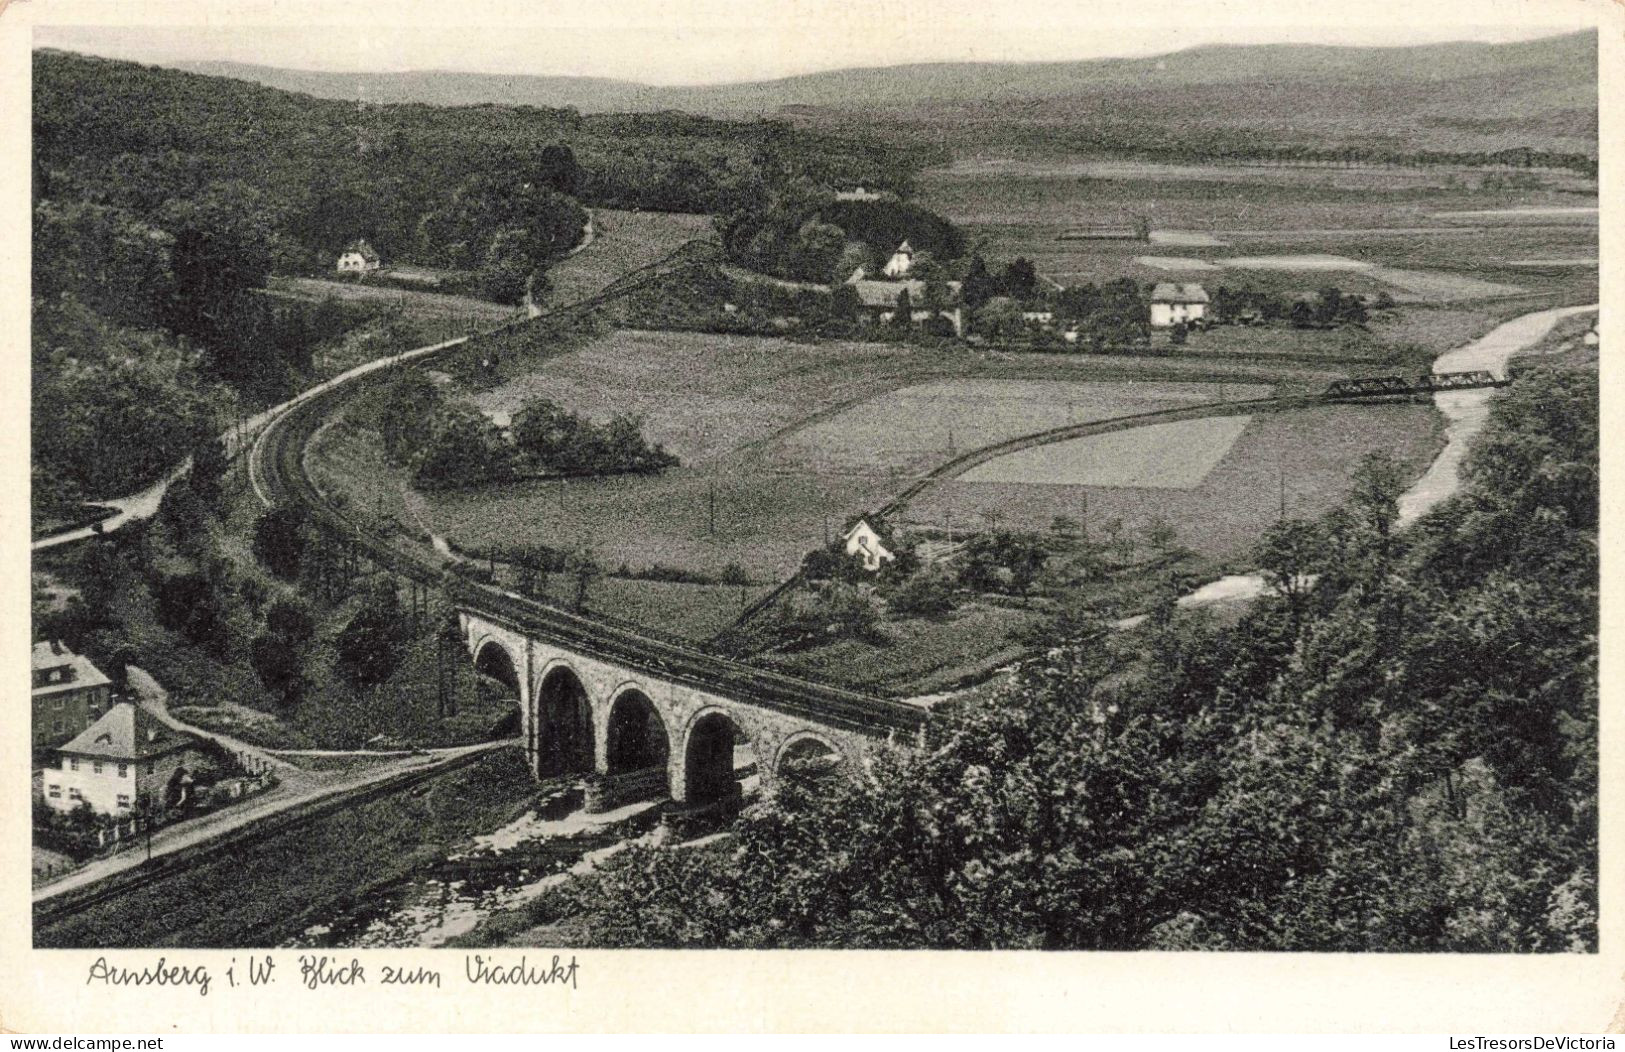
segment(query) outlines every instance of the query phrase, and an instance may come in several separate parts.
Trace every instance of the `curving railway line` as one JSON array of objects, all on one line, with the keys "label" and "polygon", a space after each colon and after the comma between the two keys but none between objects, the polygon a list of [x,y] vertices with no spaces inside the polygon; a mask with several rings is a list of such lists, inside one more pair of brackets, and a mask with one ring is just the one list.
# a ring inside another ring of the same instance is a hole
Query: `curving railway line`
[{"label": "curving railway line", "polygon": [[[625,625],[580,615],[453,573],[433,549],[346,513],[320,491],[305,471],[304,452],[311,437],[341,401],[390,376],[398,365],[427,359],[427,352],[353,378],[350,382],[311,393],[265,427],[249,452],[248,469],[257,495],[265,505],[301,507],[320,530],[353,549],[382,571],[443,590],[454,605],[510,627],[529,636],[631,669],[828,725],[878,736],[897,732],[917,735],[929,714],[923,707],[821,684],[744,664]],[[592,297],[518,324],[531,324],[578,315],[649,284],[694,251],[692,241],[664,259],[623,277]],[[435,348],[437,354],[467,341]]]}]

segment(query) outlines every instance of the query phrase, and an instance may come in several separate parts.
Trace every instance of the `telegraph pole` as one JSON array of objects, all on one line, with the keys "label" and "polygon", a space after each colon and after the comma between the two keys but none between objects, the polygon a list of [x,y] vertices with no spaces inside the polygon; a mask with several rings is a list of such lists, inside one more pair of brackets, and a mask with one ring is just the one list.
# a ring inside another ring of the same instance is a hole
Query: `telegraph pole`
[{"label": "telegraph pole", "polygon": [[713,480],[709,485],[708,490],[708,534],[715,535],[715,484]]}]

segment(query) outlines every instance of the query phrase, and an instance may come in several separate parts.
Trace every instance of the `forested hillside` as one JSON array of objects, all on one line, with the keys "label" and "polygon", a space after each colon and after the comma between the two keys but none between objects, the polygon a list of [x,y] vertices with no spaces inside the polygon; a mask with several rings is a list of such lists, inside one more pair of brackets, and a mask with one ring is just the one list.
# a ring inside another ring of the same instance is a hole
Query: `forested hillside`
[{"label": "forested hillside", "polygon": [[1362,467],[1351,504],[1318,521],[1284,521],[1262,540],[1258,554],[1277,591],[1231,628],[1165,606],[1132,635],[1081,616],[1070,639],[1024,668],[1012,689],[945,720],[928,752],[891,755],[851,780],[797,779],[744,815],[735,839],[710,850],[629,849],[546,911],[583,921],[586,941],[605,945],[1456,951],[1579,951],[1596,949],[1598,387],[1595,373],[1538,370],[1501,395],[1466,464],[1466,489],[1405,533],[1394,531],[1400,477],[1380,455]]},{"label": "forested hillside", "polygon": [[43,50],[34,65],[34,274],[33,433],[36,509],[69,508],[77,498],[121,496],[153,481],[232,415],[238,401],[274,402],[307,381],[315,348],[377,318],[364,309],[266,296],[272,274],[330,273],[339,250],[364,237],[391,263],[410,262],[465,276],[469,288],[510,303],[582,238],[588,206],[691,212],[765,211],[784,182],[823,187],[855,181],[906,193],[915,165],[876,147],[793,131],[783,124],[726,122],[674,113],[593,116],[518,106],[359,106],[284,92],[245,82]]},{"label": "forested hillside", "polygon": [[[1597,37],[1593,31],[1511,43],[1449,43],[1407,47],[1341,47],[1292,44],[1200,47],[1142,58],[1016,63],[985,62],[939,63],[830,71],[761,82],[669,88],[594,78],[506,76],[440,71],[397,73],[322,73],[220,63],[199,64],[196,68],[332,98],[471,104],[499,99],[590,110],[681,110],[718,116],[780,114],[806,126],[840,130],[859,125],[883,136],[962,151],[998,145],[1044,151],[1161,149],[1182,144],[1250,156],[1270,152],[1350,149],[1404,155],[1427,151],[1482,153],[1523,149],[1597,158]],[[1497,98],[1496,113],[1485,113],[1483,98]]]}]

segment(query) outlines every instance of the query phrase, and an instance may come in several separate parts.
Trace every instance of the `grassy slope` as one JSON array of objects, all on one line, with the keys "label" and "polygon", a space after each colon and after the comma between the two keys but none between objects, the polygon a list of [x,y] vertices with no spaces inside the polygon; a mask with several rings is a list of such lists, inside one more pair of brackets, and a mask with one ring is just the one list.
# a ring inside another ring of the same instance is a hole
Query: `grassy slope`
[{"label": "grassy slope", "polygon": [[425,864],[444,858],[448,848],[517,816],[531,802],[536,790],[517,750],[507,750],[408,792],[396,794],[326,817],[92,909],[48,930],[35,945],[57,947],[273,947],[294,937],[335,900],[364,897],[370,889],[390,884]]}]

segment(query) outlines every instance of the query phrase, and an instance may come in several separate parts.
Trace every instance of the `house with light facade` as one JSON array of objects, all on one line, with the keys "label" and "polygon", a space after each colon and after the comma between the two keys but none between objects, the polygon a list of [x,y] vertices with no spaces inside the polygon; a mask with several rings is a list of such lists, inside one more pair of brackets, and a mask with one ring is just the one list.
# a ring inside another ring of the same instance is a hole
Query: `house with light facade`
[{"label": "house with light facade", "polygon": [[339,273],[368,273],[381,269],[381,258],[366,240],[359,240],[349,245],[338,257],[336,268]]},{"label": "house with light facade", "polygon": [[908,241],[904,240],[894,252],[883,268],[883,273],[887,278],[895,280],[907,277],[913,267],[914,251]]},{"label": "house with light facade", "polygon": [[1189,325],[1206,317],[1210,301],[1209,295],[1200,283],[1186,283],[1162,282],[1154,286],[1150,302],[1150,324],[1152,328],[1169,328],[1182,322]]},{"label": "house with light facade", "polygon": [[890,562],[896,558],[895,554],[885,547],[879,534],[866,520],[860,519],[845,535],[845,550],[847,554],[862,559],[866,570],[877,573],[886,562]]},{"label": "house with light facade", "polygon": [[31,656],[32,708],[32,744],[35,749],[49,749],[68,741],[87,728],[107,710],[111,700],[111,681],[87,658],[74,652],[62,643],[53,640],[33,644]]},{"label": "house with light facade", "polygon": [[156,716],[129,702],[120,702],[57,751],[59,766],[41,772],[41,790],[45,804],[54,811],[70,812],[85,804],[98,814],[125,817],[140,808],[149,811],[183,804],[191,791],[192,772],[205,757],[196,739],[163,723]]}]

